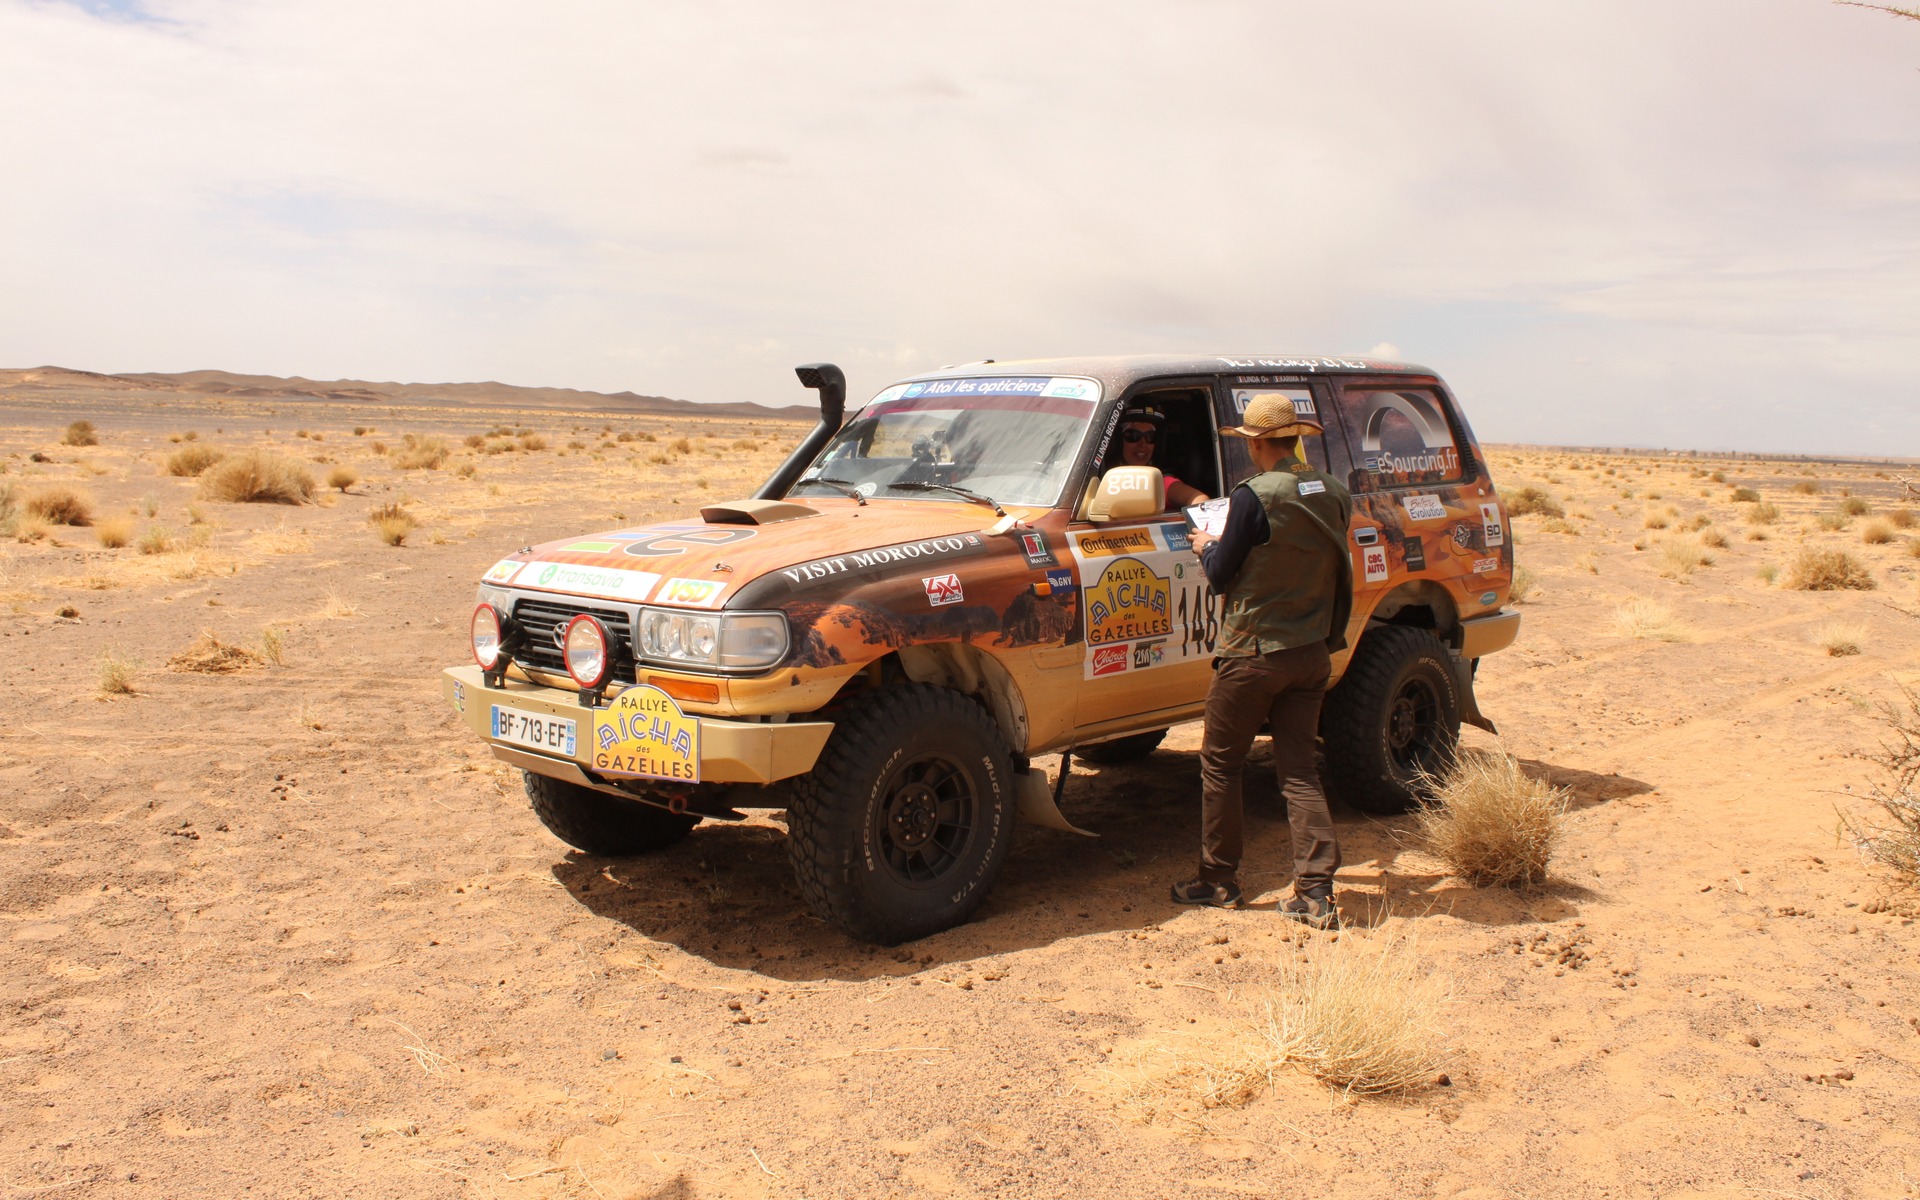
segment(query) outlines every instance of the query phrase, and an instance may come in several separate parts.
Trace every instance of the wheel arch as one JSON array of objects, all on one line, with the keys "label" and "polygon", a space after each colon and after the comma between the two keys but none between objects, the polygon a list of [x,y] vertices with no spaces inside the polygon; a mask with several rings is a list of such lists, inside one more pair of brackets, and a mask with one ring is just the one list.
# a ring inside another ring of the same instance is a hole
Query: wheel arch
[{"label": "wheel arch", "polygon": [[1460,626],[1459,606],[1446,588],[1430,580],[1412,580],[1395,587],[1380,598],[1368,615],[1368,624],[1378,623],[1411,626],[1433,630],[1446,642],[1452,644]]},{"label": "wheel arch", "polygon": [[905,646],[874,658],[846,680],[829,705],[840,705],[869,690],[903,682],[931,684],[968,696],[980,704],[1004,736],[1011,753],[1023,755],[1031,732],[1028,709],[1022,689],[1006,667],[985,651],[963,642],[941,642]]}]

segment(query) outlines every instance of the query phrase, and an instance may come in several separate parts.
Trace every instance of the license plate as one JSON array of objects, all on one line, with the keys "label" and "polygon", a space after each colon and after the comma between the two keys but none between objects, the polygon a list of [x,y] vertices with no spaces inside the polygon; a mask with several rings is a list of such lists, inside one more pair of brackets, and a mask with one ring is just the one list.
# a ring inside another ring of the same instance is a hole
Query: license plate
[{"label": "license plate", "polygon": [[491,709],[492,738],[507,743],[572,758],[576,752],[576,723],[574,719],[494,705]]}]

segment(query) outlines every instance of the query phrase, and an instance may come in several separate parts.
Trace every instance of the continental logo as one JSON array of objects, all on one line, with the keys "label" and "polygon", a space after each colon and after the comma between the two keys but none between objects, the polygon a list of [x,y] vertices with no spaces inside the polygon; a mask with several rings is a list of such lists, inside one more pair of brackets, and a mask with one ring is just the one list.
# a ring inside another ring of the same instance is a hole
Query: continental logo
[{"label": "continental logo", "polygon": [[1172,629],[1170,609],[1171,587],[1168,579],[1158,575],[1138,559],[1123,556],[1106,565],[1097,581],[1085,589],[1087,642],[1094,646],[1169,635]]},{"label": "continental logo", "polygon": [[1082,557],[1109,557],[1139,553],[1151,553],[1158,549],[1149,529],[1143,527],[1119,530],[1088,533],[1080,535],[1075,543]]}]

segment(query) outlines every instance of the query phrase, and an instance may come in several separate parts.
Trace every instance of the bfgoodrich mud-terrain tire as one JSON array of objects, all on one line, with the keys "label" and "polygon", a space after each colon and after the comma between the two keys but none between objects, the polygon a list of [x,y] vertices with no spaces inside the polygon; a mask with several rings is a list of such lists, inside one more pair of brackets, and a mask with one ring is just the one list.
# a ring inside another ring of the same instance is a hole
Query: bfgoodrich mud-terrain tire
[{"label": "bfgoodrich mud-terrain tire", "polygon": [[1150,755],[1161,743],[1167,734],[1166,729],[1119,738],[1075,748],[1073,752],[1075,757],[1097,765],[1111,765],[1132,762]]},{"label": "bfgoodrich mud-terrain tire", "polygon": [[800,889],[815,912],[860,940],[887,945],[926,936],[966,921],[984,899],[1008,854],[1014,817],[1012,764],[998,729],[980,706],[963,695],[926,684],[880,690],[854,701],[836,719],[836,728],[811,773],[796,779],[789,809],[789,855]]},{"label": "bfgoodrich mud-terrain tire", "polygon": [[1384,625],[1367,630],[1341,680],[1328,696],[1319,723],[1334,795],[1360,810],[1378,815],[1405,812],[1423,796],[1422,773],[1441,773],[1453,757],[1460,726],[1460,699],[1446,648],[1432,632],[1412,627]]},{"label": "bfgoodrich mud-terrain tire", "polygon": [[586,852],[609,857],[631,856],[662,849],[683,839],[699,820],[698,816],[677,815],[660,808],[530,772],[523,772],[525,789],[533,809],[547,829],[569,845]]}]

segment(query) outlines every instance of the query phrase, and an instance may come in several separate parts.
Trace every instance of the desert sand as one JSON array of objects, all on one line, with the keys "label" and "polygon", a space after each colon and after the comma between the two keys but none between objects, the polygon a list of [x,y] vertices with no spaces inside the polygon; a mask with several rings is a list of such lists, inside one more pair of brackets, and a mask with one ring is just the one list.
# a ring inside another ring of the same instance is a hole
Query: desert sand
[{"label": "desert sand", "polygon": [[[746,495],[805,429],[789,420],[542,408],[470,411],[415,397],[256,396],[0,389],[0,487],[84,489],[96,524],[27,529],[0,552],[0,1196],[706,1197],[779,1196],[1902,1197],[1920,1191],[1920,908],[1841,836],[1883,731],[1876,710],[1920,678],[1920,529],[1862,535],[1902,506],[1896,468],[1530,448],[1495,450],[1496,484],[1537,489],[1564,510],[1512,521],[1531,584],[1519,645],[1482,663],[1479,699],[1502,733],[1466,735],[1570,791],[1568,827],[1544,888],[1471,888],[1423,851],[1412,821],[1338,812],[1346,933],[1308,934],[1274,916],[1288,881],[1282,805],[1255,760],[1246,911],[1181,910],[1165,897],[1197,851],[1197,726],[1130,767],[1074,767],[1065,807],[1098,841],[1027,827],[978,921],[897,951],[856,945],[809,914],[788,876],[778,812],[712,824],[659,857],[607,861],[570,851],[536,823],[519,785],[440,703],[438,670],[463,660],[474,581],[503,551],[568,534],[684,514],[706,499]],[[1397,1098],[1350,1097],[1289,1069],[1235,1103],[1206,1105],[1194,1070],[1253,1039],[1280,965],[1384,937],[1412,937],[1426,975],[1445,985],[1446,1079]],[[360,479],[305,506],[207,502],[163,463],[188,444],[274,449]],[[1870,571],[1875,589],[1804,592],[1782,586],[1797,551],[1844,548]],[[400,505],[418,526],[396,547],[368,525],[376,506]],[[408,435],[451,442],[440,467],[402,469]],[[1751,487],[1779,513],[1762,525],[1732,488]],[[62,445],[66,424],[97,423],[97,446]],[[104,549],[98,528],[130,519],[133,542]],[[203,632],[247,653],[208,656]],[[110,661],[133,690],[102,691]],[[1637,601],[1643,634],[1616,623]]]}]

